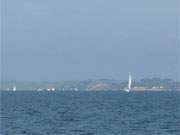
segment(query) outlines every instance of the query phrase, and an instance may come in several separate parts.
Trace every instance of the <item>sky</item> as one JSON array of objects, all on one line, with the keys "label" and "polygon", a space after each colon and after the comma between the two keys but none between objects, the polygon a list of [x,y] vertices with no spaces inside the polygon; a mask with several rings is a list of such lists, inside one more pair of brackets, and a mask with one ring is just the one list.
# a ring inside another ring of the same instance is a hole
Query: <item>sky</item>
[{"label": "sky", "polygon": [[131,73],[134,79],[139,79],[147,77],[154,77],[178,79],[179,71],[179,65],[178,20],[178,0],[89,0],[5,0],[1,0],[2,11],[1,15],[2,23],[1,61],[2,80],[9,80],[34,81],[48,81],[71,80],[100,79],[114,79],[123,80],[128,78],[128,74]]}]

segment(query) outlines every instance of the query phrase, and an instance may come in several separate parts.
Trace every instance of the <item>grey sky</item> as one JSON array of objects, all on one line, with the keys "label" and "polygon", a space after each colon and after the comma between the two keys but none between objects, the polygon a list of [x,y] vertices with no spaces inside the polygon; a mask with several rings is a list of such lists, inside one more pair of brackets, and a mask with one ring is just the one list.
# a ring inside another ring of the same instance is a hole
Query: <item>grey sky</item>
[{"label": "grey sky", "polygon": [[130,71],[136,79],[147,77],[178,78],[178,20],[178,0],[89,0],[7,0],[3,0],[3,18],[2,53],[3,58],[2,65],[3,79],[9,80],[49,80],[53,81],[78,79],[76,80],[105,78],[114,79],[126,79]]}]

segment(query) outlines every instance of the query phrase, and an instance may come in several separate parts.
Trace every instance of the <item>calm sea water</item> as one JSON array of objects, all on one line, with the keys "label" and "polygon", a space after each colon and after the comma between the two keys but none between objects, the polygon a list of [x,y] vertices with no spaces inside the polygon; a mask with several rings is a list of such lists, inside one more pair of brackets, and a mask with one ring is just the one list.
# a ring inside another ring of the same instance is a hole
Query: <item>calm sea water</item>
[{"label": "calm sea water", "polygon": [[179,135],[180,131],[180,118],[179,113],[180,105],[179,100],[180,92],[132,92],[128,93],[122,92],[2,92],[1,97],[1,135]]}]

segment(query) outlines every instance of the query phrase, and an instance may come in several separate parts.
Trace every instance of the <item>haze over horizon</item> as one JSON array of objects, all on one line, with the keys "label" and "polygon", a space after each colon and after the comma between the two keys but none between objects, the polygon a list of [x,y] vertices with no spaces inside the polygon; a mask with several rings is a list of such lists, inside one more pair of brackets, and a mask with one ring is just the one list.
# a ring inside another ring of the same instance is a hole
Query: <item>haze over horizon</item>
[{"label": "haze over horizon", "polygon": [[168,1],[170,0],[155,0],[147,1],[139,0],[135,1],[131,0],[115,0],[111,1],[107,0],[93,0],[89,1],[77,0],[76,1],[70,0],[54,0],[53,2],[49,0],[2,0],[2,50],[2,79],[7,80],[43,81],[74,80],[99,79],[108,79],[127,80],[130,72],[134,79],[139,79],[149,77],[171,78],[179,81],[179,33],[178,0]]}]

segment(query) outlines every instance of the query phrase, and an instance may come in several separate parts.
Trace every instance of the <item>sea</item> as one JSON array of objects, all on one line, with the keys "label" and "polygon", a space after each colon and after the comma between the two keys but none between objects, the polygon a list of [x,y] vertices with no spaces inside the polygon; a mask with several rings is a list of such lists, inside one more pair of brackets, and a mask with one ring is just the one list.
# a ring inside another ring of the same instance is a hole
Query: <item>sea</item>
[{"label": "sea", "polygon": [[1,106],[0,116],[1,122],[0,131],[0,135],[180,135],[180,92],[174,91],[168,92],[128,92],[130,93],[119,91],[93,91],[89,92],[87,91],[63,91],[49,92],[17,91],[15,92],[1,92],[1,101],[0,108]]}]

